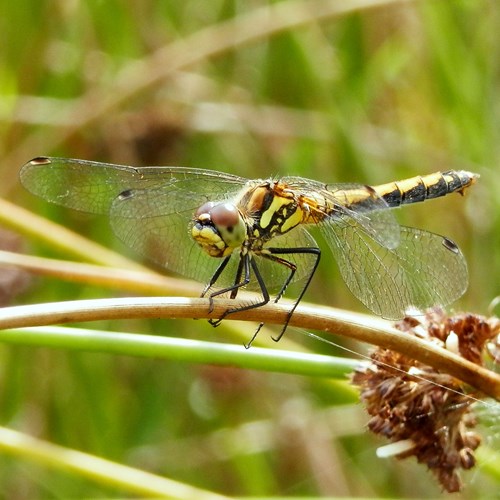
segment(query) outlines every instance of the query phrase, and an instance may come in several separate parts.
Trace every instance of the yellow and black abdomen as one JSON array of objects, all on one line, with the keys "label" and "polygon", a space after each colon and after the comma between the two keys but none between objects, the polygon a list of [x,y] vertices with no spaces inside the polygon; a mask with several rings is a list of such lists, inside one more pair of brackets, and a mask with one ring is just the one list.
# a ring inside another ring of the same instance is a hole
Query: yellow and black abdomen
[{"label": "yellow and black abdomen", "polygon": [[373,190],[391,207],[397,207],[404,204],[408,204],[425,201],[425,200],[444,196],[450,193],[457,192],[463,194],[464,190],[476,182],[478,175],[467,171],[451,171],[433,173],[425,176],[420,176],[376,186],[373,186]]}]

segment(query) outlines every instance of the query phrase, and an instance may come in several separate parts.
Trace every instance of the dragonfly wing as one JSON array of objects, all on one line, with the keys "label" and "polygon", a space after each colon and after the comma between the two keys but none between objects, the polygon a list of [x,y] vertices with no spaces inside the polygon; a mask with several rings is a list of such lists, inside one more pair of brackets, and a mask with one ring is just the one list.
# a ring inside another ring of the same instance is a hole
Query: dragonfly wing
[{"label": "dragonfly wing", "polygon": [[[209,281],[222,261],[210,256],[203,251],[191,237],[190,232],[194,209],[192,199],[186,200],[185,191],[171,189],[170,185],[158,189],[132,190],[114,200],[110,212],[111,225],[114,232],[126,245],[161,266],[183,275],[204,283]],[[260,270],[270,291],[279,290],[290,273],[288,268],[255,255]],[[269,246],[284,248],[306,247],[317,246],[305,229],[299,227],[297,231],[273,239]],[[239,259],[239,252],[235,251],[229,263],[217,282],[217,288],[233,285],[235,281]],[[306,256],[294,254],[281,256],[297,265],[296,279],[304,276],[311,265]],[[247,290],[260,290],[257,281],[252,277]],[[198,207],[201,201],[197,199],[194,206]]]},{"label": "dragonfly wing", "polygon": [[21,181],[28,190],[48,201],[84,212],[108,214],[115,233],[125,244],[158,264],[181,274],[203,281],[211,277],[220,261],[205,254],[189,236],[190,222],[196,209],[208,201],[222,201],[230,199],[244,187],[248,180],[240,177],[209,170],[178,167],[133,167],[62,158],[37,158],[26,164],[20,172]]},{"label": "dragonfly wing", "polygon": [[437,305],[444,306],[459,298],[467,288],[468,280],[466,261],[459,249],[453,242],[439,235],[413,228],[401,227],[399,245],[394,248],[388,248],[382,245],[361,227],[347,223],[323,225],[323,232],[331,247],[340,269],[341,274],[351,292],[373,312],[387,319],[399,319],[412,307],[422,309]]},{"label": "dragonfly wing", "polygon": [[329,207],[328,219],[340,219],[355,226],[361,226],[365,232],[378,242],[382,246],[388,248],[395,248],[399,245],[400,227],[392,211],[386,201],[370,187],[361,184],[347,183],[324,184],[317,181],[295,177],[287,177],[283,179],[290,187],[306,197],[324,204]]},{"label": "dragonfly wing", "polygon": [[190,223],[193,216],[193,207],[185,208],[186,202],[183,196],[176,196],[167,190],[162,193],[161,190],[132,190],[125,196],[115,198],[110,211],[110,220],[113,231],[126,245],[156,264],[188,277],[201,281],[207,280],[211,277],[220,261],[206,254],[189,235]]},{"label": "dragonfly wing", "polygon": [[153,189],[167,186],[172,191],[183,191],[186,200],[192,200],[195,205],[213,197],[220,198],[221,192],[231,197],[248,182],[245,178],[208,170],[178,167],[134,167],[63,158],[38,158],[29,162],[21,169],[20,176],[21,181],[28,190],[50,202],[85,212],[107,214],[115,198],[124,191],[136,189]]},{"label": "dragonfly wing", "polygon": [[220,263],[219,259],[210,256],[199,247],[190,235],[190,231],[194,212],[206,199],[206,194],[201,200],[199,193],[192,193],[192,197],[187,197],[184,190],[172,189],[172,185],[166,185],[161,188],[142,190],[130,190],[114,199],[110,211],[110,220],[113,231],[125,244],[140,254],[159,265],[182,275],[204,282],[209,280]]},{"label": "dragonfly wing", "polygon": [[339,217],[345,222],[354,227],[362,227],[364,232],[377,242],[381,246],[388,249],[394,249],[400,244],[401,234],[401,227],[397,221],[393,213],[386,204],[384,200],[378,197],[373,200],[372,209],[364,211],[359,210],[340,205],[337,206],[338,214],[334,218]]}]

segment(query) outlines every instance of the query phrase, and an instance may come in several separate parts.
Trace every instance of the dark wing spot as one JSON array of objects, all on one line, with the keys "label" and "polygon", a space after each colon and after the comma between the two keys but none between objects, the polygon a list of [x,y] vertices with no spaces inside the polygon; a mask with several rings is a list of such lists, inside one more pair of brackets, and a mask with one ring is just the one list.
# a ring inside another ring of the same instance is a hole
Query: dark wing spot
[{"label": "dark wing spot", "polygon": [[37,158],[33,158],[29,163],[33,165],[39,165],[50,164],[51,162],[51,160],[49,158],[45,157],[35,157]]},{"label": "dark wing spot", "polygon": [[444,237],[442,241],[443,246],[452,252],[457,254],[459,253],[459,249],[457,245],[451,240],[445,237]]},{"label": "dark wing spot", "polygon": [[133,195],[133,193],[131,189],[123,191],[116,197],[120,200],[125,200],[132,197]]}]

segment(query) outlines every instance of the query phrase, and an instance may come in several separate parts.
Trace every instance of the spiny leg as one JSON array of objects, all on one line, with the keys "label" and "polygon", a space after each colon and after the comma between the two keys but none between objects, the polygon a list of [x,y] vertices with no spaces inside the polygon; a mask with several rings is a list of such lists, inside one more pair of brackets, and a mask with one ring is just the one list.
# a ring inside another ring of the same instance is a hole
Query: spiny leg
[{"label": "spiny leg", "polygon": [[[262,293],[262,300],[255,303],[251,303],[247,305],[226,310],[218,320],[208,320],[214,326],[218,326],[222,320],[230,314],[259,307],[269,302],[270,298],[266,285],[254,260],[249,253],[241,255],[240,262],[235,277],[234,284],[223,289],[215,291],[210,296],[210,298],[213,302],[213,298],[219,295],[230,292],[230,298],[235,299],[240,288],[246,286],[250,281],[250,269],[253,270]],[[244,276],[243,280],[241,280],[242,273]],[[220,271],[217,276],[217,278],[220,274]]]},{"label": "spiny leg", "polygon": [[[284,334],[287,328],[293,314],[296,308],[302,299],[309,286],[319,264],[321,254],[321,250],[316,247],[308,248],[310,247],[303,247],[301,248],[268,248],[271,255],[266,258],[269,258],[278,254],[310,254],[315,256],[315,260],[305,283],[299,295],[295,301],[292,307],[288,312],[286,320],[278,337],[272,337],[274,341],[278,342]],[[276,303],[281,298],[292,279],[296,269],[295,265],[284,259],[280,259],[276,258],[277,262],[283,261],[284,266],[286,261],[295,267],[295,268],[280,290],[274,302]],[[259,330],[263,326],[259,325]]]},{"label": "spiny leg", "polygon": [[[218,326],[222,320],[230,314],[259,307],[269,302],[270,298],[265,282],[255,261],[250,254],[241,255],[240,260],[233,285],[212,293],[209,297],[210,301],[210,313],[213,309],[213,298],[219,295],[230,292],[230,298],[235,299],[240,288],[246,286],[250,281],[250,268],[253,270],[262,294],[262,300],[258,302],[249,304],[245,306],[226,310],[219,320],[208,320],[214,326]],[[293,279],[297,268],[295,264],[285,259],[276,256],[279,255],[310,254],[316,256],[314,263],[305,283],[297,299],[288,313],[285,323],[278,337],[272,337],[275,342],[279,341],[285,332],[292,316],[296,308],[302,299],[306,291],[319,264],[321,253],[320,249],[316,247],[282,248],[276,248],[272,247],[266,249],[269,253],[262,253],[260,256],[281,265],[287,266],[290,270],[289,275],[280,289],[274,300],[274,304],[278,302],[284,294],[286,289]],[[210,288],[217,280],[227,265],[229,258],[228,256],[220,265],[203,291],[202,296],[204,296]],[[245,347],[249,348],[265,323],[260,323],[252,337]],[[244,280],[240,279],[244,270]]]},{"label": "spiny leg", "polygon": [[[283,295],[286,289],[292,280],[295,273],[297,269],[296,265],[289,261],[275,256],[271,252],[270,254],[262,253],[261,256],[278,264],[288,267],[290,271],[289,275],[280,289],[273,302],[277,303]],[[264,322],[261,322],[256,329],[251,339],[245,346],[248,349],[251,345],[264,325]],[[272,249],[268,249],[268,250],[272,252]]]},{"label": "spiny leg", "polygon": [[[238,293],[240,287],[246,285],[250,280],[250,273],[248,261],[248,254],[244,255],[240,255],[238,266],[232,286],[226,288],[212,293],[209,297],[211,306],[210,313],[213,309],[213,297],[224,293],[231,292],[230,299],[235,299]],[[227,310],[220,319],[214,320],[210,319],[209,322],[212,326],[217,327],[228,313]],[[243,269],[245,269],[245,277],[243,281],[241,279],[243,273]]]},{"label": "spiny leg", "polygon": [[[286,289],[293,279],[297,268],[295,264],[283,258],[277,257],[277,255],[296,254],[311,254],[317,256],[305,284],[300,293],[299,296],[288,313],[285,323],[278,337],[272,337],[275,342],[280,340],[287,328],[289,322],[295,310],[305,293],[318,266],[321,254],[321,250],[317,247],[281,248],[276,248],[272,247],[265,249],[270,253],[262,253],[261,256],[278,264],[286,266],[290,269],[289,275],[285,281],[273,302],[276,303],[281,299]],[[264,325],[262,321],[258,326],[254,334],[245,347],[249,348]]]},{"label": "spiny leg", "polygon": [[[240,256],[240,261],[239,261],[237,270],[233,284],[233,289],[230,294],[230,299],[235,299],[239,291],[240,287],[246,284],[250,281],[250,273],[248,267],[248,258],[247,254],[244,258]],[[245,269],[245,277],[242,283],[241,279],[244,267]]]},{"label": "spiny leg", "polygon": [[[231,256],[227,256],[219,265],[209,281],[204,288],[200,296],[202,299],[205,295],[210,289],[217,281],[229,262]],[[213,301],[213,293],[209,297],[209,314],[213,311],[214,306]]]},{"label": "spiny leg", "polygon": [[[250,265],[254,273],[260,288],[262,295],[262,300],[258,302],[250,303],[245,306],[235,308],[226,310],[222,317],[218,321],[216,326],[225,318],[230,314],[257,308],[268,303],[270,299],[270,296],[264,281],[256,263],[254,259],[247,255],[248,258],[244,261]],[[255,338],[257,331],[249,342],[244,346],[248,349]],[[248,282],[249,280],[249,274],[250,270],[248,268]],[[246,283],[242,282],[239,286],[242,286]],[[230,291],[232,287],[225,290]]]}]

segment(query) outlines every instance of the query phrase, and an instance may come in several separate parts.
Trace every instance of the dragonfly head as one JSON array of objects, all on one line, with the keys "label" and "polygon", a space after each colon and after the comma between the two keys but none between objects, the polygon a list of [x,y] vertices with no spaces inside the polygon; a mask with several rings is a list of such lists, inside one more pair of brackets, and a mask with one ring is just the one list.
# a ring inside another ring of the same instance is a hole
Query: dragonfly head
[{"label": "dragonfly head", "polygon": [[246,226],[242,216],[236,206],[230,203],[221,203],[207,202],[196,211],[193,225],[191,229],[191,234],[194,240],[211,256],[220,258],[230,255],[234,249],[240,247],[246,239]]}]

